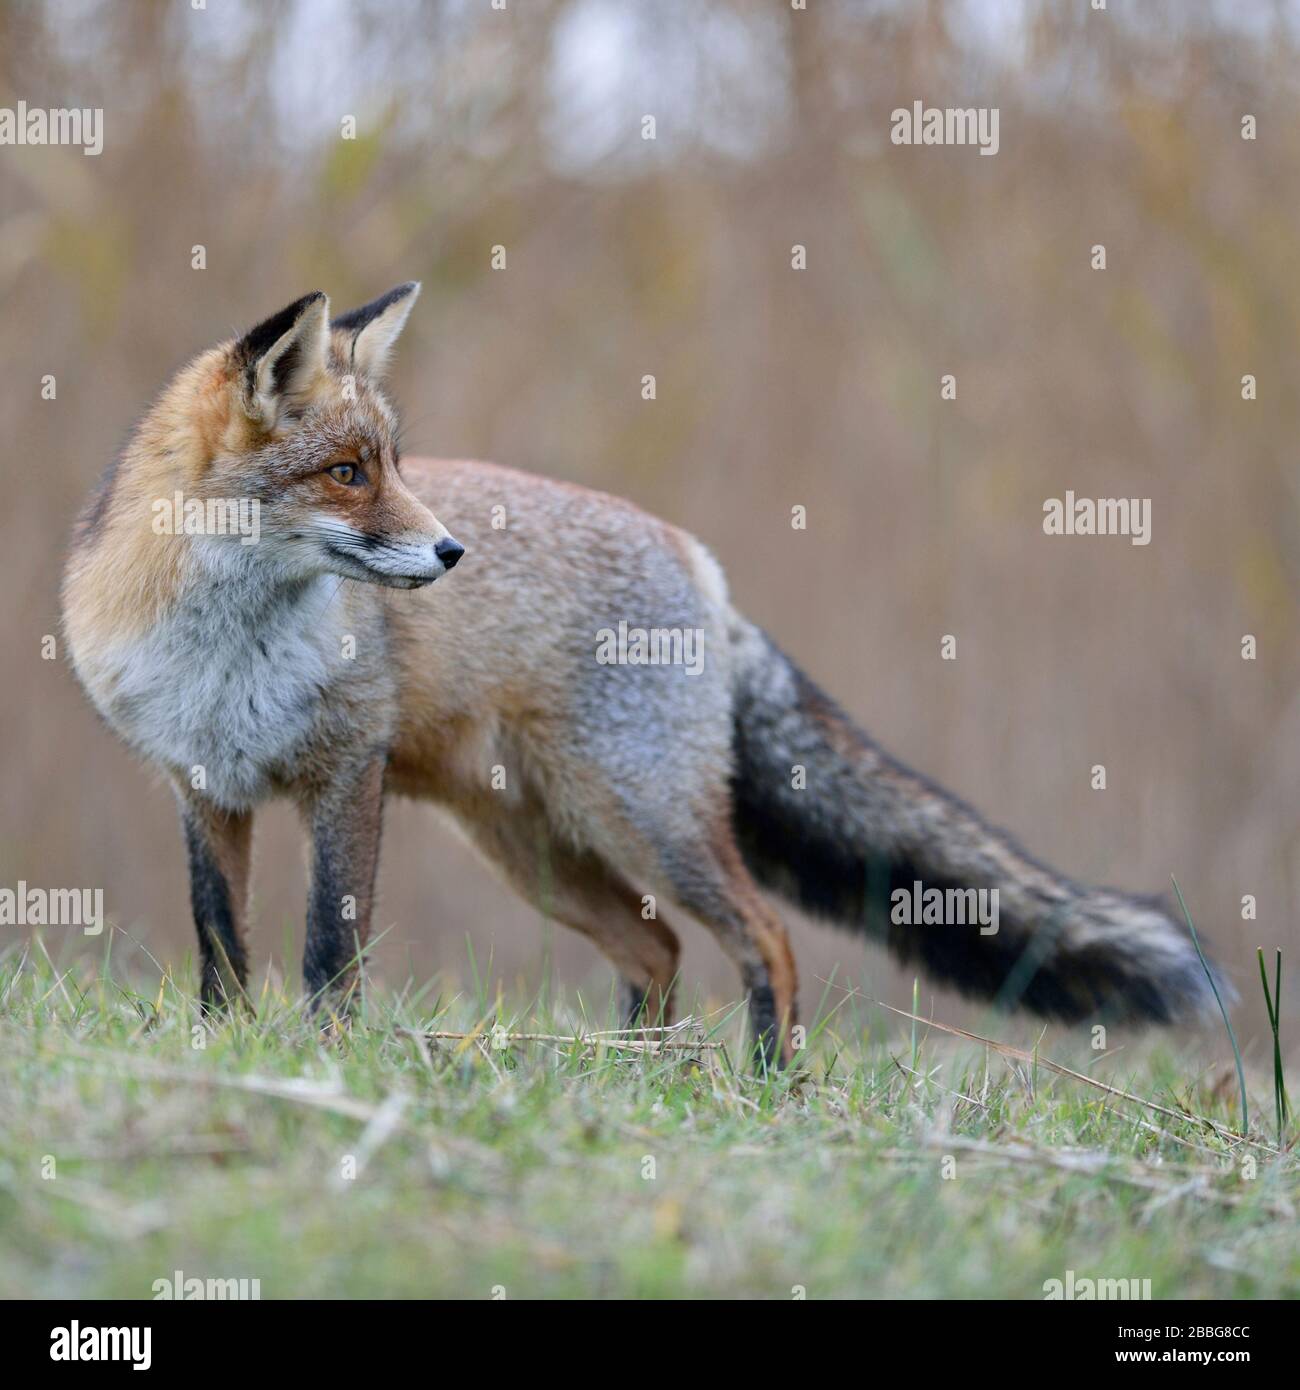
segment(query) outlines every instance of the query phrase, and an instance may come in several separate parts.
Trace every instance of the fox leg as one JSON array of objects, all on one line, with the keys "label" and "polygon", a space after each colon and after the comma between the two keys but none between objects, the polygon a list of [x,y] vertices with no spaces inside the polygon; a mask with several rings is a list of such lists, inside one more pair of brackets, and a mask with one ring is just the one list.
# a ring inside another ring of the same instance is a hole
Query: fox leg
[{"label": "fox leg", "polygon": [[[639,983],[635,978],[620,970],[619,979],[618,1010],[623,1026],[629,1029],[663,1027],[674,1022],[672,987],[660,988],[656,983]],[[674,949],[679,945],[674,934]]]},{"label": "fox leg", "polygon": [[665,858],[675,897],[708,927],[737,968],[749,997],[750,1014],[759,1061],[766,1066],[788,1063],[793,1058],[792,1031],[796,1024],[797,971],[784,922],[768,904],[747,871],[729,827],[722,827],[704,842],[693,844]]},{"label": "fox leg", "polygon": [[304,987],[314,1009],[328,1005],[344,1013],[356,984],[359,961],[369,936],[382,818],[384,759],[380,755],[339,771],[301,807],[311,837],[312,863],[303,964]]},{"label": "fox leg", "polygon": [[619,1012],[626,1026],[663,1026],[673,1022],[675,987],[679,969],[680,943],[676,933],[658,917],[645,919],[641,913],[642,896],[599,856],[552,851],[551,861],[554,883],[551,916],[593,941],[619,973]]},{"label": "fox leg", "polygon": [[[575,928],[590,938],[619,970],[619,1015],[625,1027],[662,1027],[674,1023],[675,993],[680,961],[680,941],[673,929],[657,917],[645,919],[641,910],[642,899],[613,870],[600,861],[596,883],[589,878],[575,879],[587,909],[580,914],[575,903],[572,912]],[[615,912],[602,908],[612,890],[618,894],[618,908]]]},{"label": "fox leg", "polygon": [[183,788],[178,790],[189,867],[192,911],[199,940],[201,969],[201,1002],[209,1009],[242,996],[247,985],[247,966],[244,936],[247,914],[252,824],[252,812],[228,813]]},{"label": "fox leg", "polygon": [[466,826],[478,848],[498,866],[517,893],[558,921],[590,939],[614,965],[620,976],[619,1009],[628,1025],[658,1026],[672,1021],[681,944],[672,929],[660,919],[642,917],[642,896],[596,852],[581,852],[556,844],[546,835],[544,818],[525,815],[473,823]]},{"label": "fox leg", "polygon": [[567,857],[555,866],[557,889],[553,913],[557,920],[586,936],[602,951],[619,973],[619,1012],[625,1026],[659,1027],[673,1023],[675,989],[680,963],[680,942],[674,930],[657,917],[645,920],[641,912],[641,896],[612,869],[597,857]]}]

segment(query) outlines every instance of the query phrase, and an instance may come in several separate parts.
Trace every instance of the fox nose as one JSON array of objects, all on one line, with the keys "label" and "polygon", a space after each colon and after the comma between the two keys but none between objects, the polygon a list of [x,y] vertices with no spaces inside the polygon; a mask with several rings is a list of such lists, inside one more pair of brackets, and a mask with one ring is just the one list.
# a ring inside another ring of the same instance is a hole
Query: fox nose
[{"label": "fox nose", "polygon": [[436,556],[443,564],[446,570],[452,569],[464,554],[464,547],[452,537],[448,536],[438,541],[434,547]]}]

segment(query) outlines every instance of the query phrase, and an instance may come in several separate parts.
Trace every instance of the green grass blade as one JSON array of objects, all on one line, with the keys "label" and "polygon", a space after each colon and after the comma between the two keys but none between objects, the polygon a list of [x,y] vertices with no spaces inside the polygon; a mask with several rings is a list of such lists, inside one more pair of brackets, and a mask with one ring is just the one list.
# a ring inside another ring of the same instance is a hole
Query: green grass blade
[{"label": "green grass blade", "polygon": [[1242,1136],[1248,1135],[1248,1104],[1244,1070],[1240,1050],[1225,1006],[1221,997],[1212,971],[1201,947],[1193,921],[1175,877],[1171,873],[1171,880],[1201,964],[1221,1012],[1234,1054],[1239,1084],[1242,1114]]},{"label": "green grass blade", "polygon": [[1257,948],[1257,957],[1268,1018],[1273,1036],[1274,1091],[1278,1149],[1284,1148],[1285,1126],[1289,1108],[1285,1087],[1284,1072],[1280,1041],[1281,950],[1277,948],[1275,988],[1270,991],[1262,948]]}]

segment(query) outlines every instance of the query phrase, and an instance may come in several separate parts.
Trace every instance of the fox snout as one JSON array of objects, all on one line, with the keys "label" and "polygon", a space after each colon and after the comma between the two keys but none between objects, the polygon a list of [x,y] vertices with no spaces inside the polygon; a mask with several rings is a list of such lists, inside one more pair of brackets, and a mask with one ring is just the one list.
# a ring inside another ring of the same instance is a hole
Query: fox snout
[{"label": "fox snout", "polygon": [[455,569],[456,563],[464,553],[464,546],[452,535],[443,535],[432,547],[432,563],[428,570],[422,570],[409,576],[414,581],[410,588],[419,589],[439,578],[449,570]]},{"label": "fox snout", "polygon": [[326,543],[326,550],[339,564],[339,572],[346,576],[391,587],[410,589],[425,587],[454,567],[464,553],[464,547],[446,532],[436,538],[427,534],[379,534],[359,532],[343,534],[334,528]]},{"label": "fox snout", "polygon": [[343,498],[330,495],[331,503],[351,502],[346,511],[334,510],[316,515],[314,529],[324,551],[328,568],[345,577],[396,588],[409,589],[425,587],[449,571],[464,554],[464,548],[446,529],[431,510],[406,489],[398,477],[388,471],[381,489],[349,488]]}]

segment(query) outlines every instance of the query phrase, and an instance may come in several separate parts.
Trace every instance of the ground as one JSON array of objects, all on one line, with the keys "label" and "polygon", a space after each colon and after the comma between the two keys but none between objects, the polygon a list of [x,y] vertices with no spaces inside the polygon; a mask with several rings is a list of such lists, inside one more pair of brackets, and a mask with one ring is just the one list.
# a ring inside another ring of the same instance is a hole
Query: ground
[{"label": "ground", "polygon": [[1300,1174],[1294,1154],[1277,1154],[1270,1075],[1251,1076],[1252,1132],[1244,1142],[1229,1045],[1196,1064],[1169,1049],[1059,1060],[1139,1099],[1127,1099],[1049,1069],[1054,1034],[1024,1060],[894,1015],[830,988],[798,1068],[765,1078],[747,1066],[739,1012],[715,1015],[659,1056],[607,1042],[553,1041],[611,1027],[612,1003],[553,992],[511,1003],[482,985],[463,991],[369,989],[345,1035],[324,1039],[288,994],[266,987],[249,1014],[203,1025],[183,971],[125,979],[115,966],[54,968],[37,942],[0,957],[0,1297],[153,1297],[161,1279],[259,1279],[261,1297],[1001,1297],[1041,1299],[1051,1279],[1150,1279],[1152,1298],[1293,1297],[1300,1293],[1300,1244],[1293,1238]]}]

